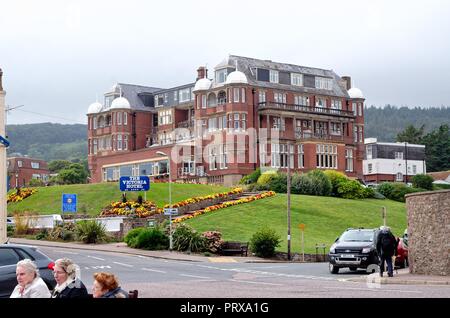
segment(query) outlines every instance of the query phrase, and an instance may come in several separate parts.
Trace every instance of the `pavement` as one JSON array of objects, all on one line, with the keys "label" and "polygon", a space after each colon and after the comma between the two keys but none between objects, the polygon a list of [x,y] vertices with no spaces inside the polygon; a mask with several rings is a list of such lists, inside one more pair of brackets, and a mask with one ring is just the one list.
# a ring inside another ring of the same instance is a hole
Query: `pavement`
[{"label": "pavement", "polygon": [[[199,254],[190,254],[181,252],[164,250],[162,251],[153,251],[130,248],[125,243],[89,244],[74,242],[69,243],[40,240],[34,240],[18,238],[11,238],[9,243],[19,244],[60,248],[79,249],[106,252],[124,253],[124,254],[145,256],[155,258],[171,260],[197,262],[232,263],[230,262],[247,263],[284,263],[287,261],[275,260],[268,260],[252,256],[242,257],[214,256],[210,257]],[[380,277],[378,273],[343,279],[343,281],[363,282],[377,284],[391,284],[414,285],[450,285],[450,276],[423,275],[411,274],[408,268],[394,271],[394,277]]]}]

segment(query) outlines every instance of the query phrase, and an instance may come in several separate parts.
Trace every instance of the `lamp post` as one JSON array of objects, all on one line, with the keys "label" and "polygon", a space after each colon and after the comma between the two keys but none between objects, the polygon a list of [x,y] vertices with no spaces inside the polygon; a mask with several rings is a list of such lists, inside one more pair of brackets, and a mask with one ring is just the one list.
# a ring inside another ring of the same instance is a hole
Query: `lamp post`
[{"label": "lamp post", "polygon": [[[171,182],[172,184],[171,175],[171,170],[170,166],[171,162],[170,157],[169,155],[163,152],[159,151],[157,151],[156,154],[168,157],[168,163],[169,183],[169,206],[170,210],[172,208],[171,191]],[[169,217],[169,250],[172,250],[173,248],[172,235],[172,215],[170,212]]]}]

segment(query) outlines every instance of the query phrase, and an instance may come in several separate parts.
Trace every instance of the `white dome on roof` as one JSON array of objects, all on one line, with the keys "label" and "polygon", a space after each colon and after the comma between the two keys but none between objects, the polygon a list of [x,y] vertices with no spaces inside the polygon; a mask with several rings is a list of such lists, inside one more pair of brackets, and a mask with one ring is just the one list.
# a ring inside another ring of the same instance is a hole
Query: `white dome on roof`
[{"label": "white dome on roof", "polygon": [[196,83],[193,91],[203,90],[207,90],[211,87],[212,81],[206,78],[200,78]]},{"label": "white dome on roof", "polygon": [[131,108],[129,101],[125,98],[123,97],[119,97],[115,99],[114,99],[112,103],[110,108],[113,109],[130,108]]},{"label": "white dome on roof", "polygon": [[247,78],[245,74],[239,71],[233,71],[227,76],[226,80],[226,84],[238,84],[243,83],[247,84],[248,82]]},{"label": "white dome on roof", "polygon": [[92,114],[100,112],[100,110],[101,110],[103,106],[99,102],[95,102],[91,104],[88,109],[87,114]]},{"label": "white dome on roof", "polygon": [[364,99],[364,96],[361,90],[355,87],[352,87],[352,88],[348,90],[348,95],[349,93],[350,98],[357,99]]}]

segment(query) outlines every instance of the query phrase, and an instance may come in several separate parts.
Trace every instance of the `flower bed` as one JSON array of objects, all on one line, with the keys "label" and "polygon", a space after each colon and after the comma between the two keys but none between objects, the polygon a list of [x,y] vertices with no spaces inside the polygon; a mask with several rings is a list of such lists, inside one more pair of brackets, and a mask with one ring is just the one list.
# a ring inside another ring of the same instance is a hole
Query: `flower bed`
[{"label": "flower bed", "polygon": [[202,210],[195,211],[195,212],[189,215],[184,215],[172,221],[175,223],[183,222],[184,221],[206,213],[211,212],[232,206],[250,202],[268,197],[274,196],[276,192],[272,191],[267,191],[269,192],[266,192],[249,197],[240,199],[239,200],[229,201],[219,204],[211,206],[208,207]]},{"label": "flower bed", "polygon": [[157,208],[155,203],[151,201],[143,201],[141,205],[138,201],[129,201],[124,203],[120,201],[116,201],[118,202],[113,202],[102,210],[100,216],[113,216],[117,215],[122,216],[126,216],[134,214],[138,217],[147,217],[152,215],[158,213]]},{"label": "flower bed", "polygon": [[37,189],[33,188],[18,188],[15,193],[8,194],[7,201],[7,203],[12,202],[19,202],[37,192]]}]

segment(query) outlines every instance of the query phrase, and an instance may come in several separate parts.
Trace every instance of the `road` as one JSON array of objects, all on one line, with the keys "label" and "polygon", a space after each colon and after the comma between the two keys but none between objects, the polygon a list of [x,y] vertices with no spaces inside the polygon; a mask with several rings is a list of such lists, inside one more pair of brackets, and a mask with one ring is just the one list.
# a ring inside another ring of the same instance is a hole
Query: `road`
[{"label": "road", "polygon": [[446,286],[406,285],[377,285],[358,282],[349,282],[344,279],[357,276],[365,275],[364,270],[356,273],[343,270],[341,274],[335,275],[329,273],[327,263],[259,263],[219,262],[224,258],[205,258],[205,262],[192,262],[160,259],[126,254],[57,248],[39,247],[43,252],[53,259],[64,257],[69,257],[80,266],[82,279],[90,292],[92,285],[93,273],[100,271],[112,272],[118,276],[122,287],[126,290],[139,289],[139,297],[156,298],[164,297],[169,298],[225,298],[338,298],[342,297],[385,298],[389,295],[393,297],[418,297],[423,298],[446,297],[450,298],[450,288]]}]

